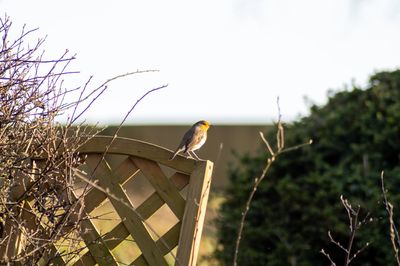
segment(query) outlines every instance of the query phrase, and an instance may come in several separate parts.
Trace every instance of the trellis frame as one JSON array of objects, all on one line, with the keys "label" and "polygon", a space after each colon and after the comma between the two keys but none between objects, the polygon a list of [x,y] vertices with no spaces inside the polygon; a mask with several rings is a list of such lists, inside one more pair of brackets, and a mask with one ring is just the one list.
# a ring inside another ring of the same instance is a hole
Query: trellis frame
[{"label": "trellis frame", "polygon": [[[175,266],[196,265],[207,204],[213,165],[212,161],[197,161],[180,156],[170,161],[171,151],[149,143],[126,138],[115,138],[103,136],[95,136],[82,146],[79,150],[80,154],[87,156],[85,163],[94,170],[93,175],[103,191],[93,188],[85,197],[85,211],[89,213],[106,199],[108,198],[120,216],[122,221],[102,238],[91,220],[84,220],[84,232],[79,232],[89,251],[77,260],[74,265],[118,265],[111,251],[116,246],[129,235],[133,237],[141,250],[142,254],[130,265],[168,265],[163,257],[178,245]],[[157,241],[153,241],[142,219],[148,218],[161,207],[165,202],[180,221]],[[140,205],[135,208],[131,203],[121,184],[134,176],[138,171],[142,171],[144,175],[156,191]],[[0,247],[0,257],[7,256],[11,257],[21,252],[21,241],[16,234],[15,244],[4,251],[4,247]],[[106,150],[108,156],[117,155],[124,155],[128,157],[113,171],[103,155]],[[41,258],[41,263],[46,264],[49,258],[53,258],[56,265],[63,264],[63,257],[53,255],[58,253],[56,246],[52,246],[50,252]],[[164,165],[177,171],[170,178],[166,177],[159,165]],[[187,186],[186,200],[178,192]],[[31,206],[26,202],[26,210],[31,210]],[[39,226],[33,222],[30,226],[35,227]]]}]

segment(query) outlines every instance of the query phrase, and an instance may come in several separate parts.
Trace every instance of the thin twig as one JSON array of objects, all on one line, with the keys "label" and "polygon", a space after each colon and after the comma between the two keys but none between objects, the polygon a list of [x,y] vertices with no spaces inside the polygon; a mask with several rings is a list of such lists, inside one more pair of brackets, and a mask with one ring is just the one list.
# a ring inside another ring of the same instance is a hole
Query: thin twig
[{"label": "thin twig", "polygon": [[383,198],[384,200],[385,208],[389,216],[390,232],[390,237],[394,254],[396,259],[397,265],[400,265],[399,250],[400,243],[399,242],[400,240],[398,232],[393,216],[394,212],[393,211],[393,205],[388,201],[386,193],[387,193],[384,184],[384,171],[382,171],[381,174],[381,186]]},{"label": "thin twig", "polygon": [[306,145],[310,145],[312,142],[311,140],[306,143],[291,147],[286,150],[284,146],[285,145],[284,136],[284,128],[281,121],[281,116],[279,104],[279,98],[277,99],[278,111],[279,111],[278,118],[276,138],[277,138],[277,147],[275,152],[272,148],[269,143],[261,132],[260,133],[261,139],[265,144],[270,155],[267,160],[264,168],[260,176],[256,177],[254,180],[253,186],[245,205],[244,210],[242,213],[235,245],[233,260],[233,265],[237,266],[237,260],[243,231],[245,220],[247,216],[252,201],[257,189],[262,181],[266,176],[273,163],[280,154],[286,151],[297,149],[302,147]]},{"label": "thin twig", "polygon": [[332,266],[336,266],[336,265],[332,259],[331,258],[329,254],[324,251],[326,250],[322,249],[321,249],[320,253],[321,253],[330,261],[331,265]]},{"label": "thin twig", "polygon": [[[345,199],[341,194],[340,199],[342,204],[345,209],[348,216],[349,224],[349,232],[350,232],[348,241],[346,249],[340,242],[335,240],[332,235],[330,231],[328,231],[328,236],[331,242],[339,248],[345,253],[344,261],[343,265],[347,266],[362,252],[371,244],[368,242],[362,247],[353,253],[352,252],[353,247],[356,234],[360,227],[370,221],[372,220],[370,218],[368,221],[369,213],[365,216],[363,220],[359,221],[360,206],[358,205],[356,209],[353,208],[347,199]],[[331,258],[327,252],[326,253],[322,248],[321,252],[324,256],[328,258],[331,264],[332,265],[336,265]]]},{"label": "thin twig", "polygon": [[109,150],[112,145],[117,137],[120,130],[128,117],[131,113],[136,107],[145,97],[151,93],[167,87],[169,85],[165,85],[149,90],[139,98],[126,114],[125,116],[118,127],[117,128],[110,142],[106,147],[105,151],[103,152],[102,157],[99,161],[97,165],[94,169],[93,172],[95,172],[96,171],[98,166],[108,153]]}]

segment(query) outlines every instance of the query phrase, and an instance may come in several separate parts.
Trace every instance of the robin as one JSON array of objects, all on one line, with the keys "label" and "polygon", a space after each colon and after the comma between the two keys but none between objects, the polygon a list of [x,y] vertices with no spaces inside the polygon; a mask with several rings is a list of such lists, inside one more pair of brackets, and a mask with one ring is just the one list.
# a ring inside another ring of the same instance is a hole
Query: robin
[{"label": "robin", "polygon": [[180,144],[173,155],[169,160],[173,160],[178,153],[184,151],[182,152],[187,153],[189,154],[189,158],[193,158],[192,155],[194,155],[195,156],[197,160],[201,160],[195,153],[194,151],[197,150],[202,147],[205,142],[206,142],[207,136],[207,131],[210,127],[210,123],[207,121],[201,120],[194,124],[184,135]]}]

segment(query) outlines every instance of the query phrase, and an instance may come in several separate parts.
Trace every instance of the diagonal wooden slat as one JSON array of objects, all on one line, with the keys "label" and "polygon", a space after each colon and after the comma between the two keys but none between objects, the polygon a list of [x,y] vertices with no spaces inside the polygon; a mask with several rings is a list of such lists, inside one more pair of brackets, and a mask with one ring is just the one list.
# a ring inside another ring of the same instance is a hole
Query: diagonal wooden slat
[{"label": "diagonal wooden slat", "polygon": [[65,265],[65,262],[63,258],[62,254],[60,254],[56,247],[53,245],[51,245],[49,250],[44,253],[42,257],[37,264],[40,265]]},{"label": "diagonal wooden slat", "polygon": [[158,164],[154,162],[149,160],[136,157],[130,157],[137,167],[141,169],[141,170],[152,185],[160,196],[165,202],[179,220],[182,219],[184,211],[185,205],[185,201],[179,192],[179,191],[169,180],[165,175]]},{"label": "diagonal wooden slat", "polygon": [[100,265],[119,265],[115,261],[115,259],[102,238],[101,238],[92,222],[88,219],[86,219],[81,222],[84,229],[81,233],[81,237],[84,241],[92,256],[96,262]]},{"label": "diagonal wooden slat", "polygon": [[[75,204],[70,212],[69,219],[80,223],[79,230],[79,234],[84,242],[89,251],[91,255],[92,263],[85,265],[93,265],[97,263],[100,265],[118,265],[115,261],[115,259],[111,252],[101,237],[92,221],[86,217],[87,215],[82,205],[82,198],[78,198],[75,192],[71,193],[72,200]],[[68,197],[64,194],[59,197]]]},{"label": "diagonal wooden slat", "polygon": [[[97,231],[97,230],[93,223],[90,219],[80,219],[78,210],[81,208],[80,204],[78,203],[76,210],[71,213],[71,216],[74,217],[75,215],[75,220],[78,221],[80,220],[82,230],[79,232],[81,237],[85,243],[87,247],[95,262],[101,265],[119,265],[115,261],[115,259],[106,244]],[[73,198],[76,202],[77,198],[76,195],[73,193]]]},{"label": "diagonal wooden slat", "polygon": [[[103,160],[101,155],[92,155],[87,158],[87,164],[93,169],[97,168],[95,174],[102,187],[110,192],[115,197],[109,197],[110,201],[120,217],[124,217],[123,222],[142,252],[145,258],[150,265],[155,265],[166,266],[168,265],[155,244],[144,225],[141,219],[134,210],[127,195],[125,193],[121,185],[113,179],[112,172],[108,164]],[[130,205],[130,208],[126,205]]]},{"label": "diagonal wooden slat", "polygon": [[[113,171],[112,176],[116,179],[118,183],[123,184],[136,175],[139,171],[139,170],[128,157]],[[91,212],[97,207],[107,198],[106,194],[101,191],[97,189],[92,188],[85,197],[85,209],[87,213]],[[89,179],[91,177],[85,177]]]},{"label": "diagonal wooden slat", "polygon": [[[31,204],[30,205],[29,201],[25,201],[24,206],[24,210],[22,216],[22,220],[24,220],[27,222],[25,225],[28,230],[37,230],[38,228],[42,229],[40,231],[43,235],[39,236],[35,236],[44,240],[44,239],[48,239],[48,235],[42,224],[38,221],[34,211]],[[53,256],[52,262],[59,264],[58,265],[66,264],[61,256],[54,256],[59,253],[58,252],[57,248],[52,244],[47,247],[48,249],[43,252],[43,255],[41,259],[42,260],[46,262]]]},{"label": "diagonal wooden slat", "polygon": [[[165,233],[160,239],[155,242],[160,251],[164,256],[171,251],[165,246],[165,242],[169,248],[173,249],[177,246],[179,239],[179,235],[181,224],[181,222],[178,222]],[[126,238],[129,234],[124,225],[120,223],[111,231],[104,236],[104,240],[111,249],[113,249],[122,241],[116,240],[122,238]],[[73,265],[76,266],[82,266],[89,265],[85,263],[93,262],[89,253],[87,253],[81,257],[80,262]],[[140,255],[135,261],[130,264],[133,265],[138,266],[141,265],[150,265],[146,261],[143,255]]]},{"label": "diagonal wooden slat", "polygon": [[[104,242],[106,243],[110,250],[113,250],[114,248],[128,237],[129,233],[126,228],[124,224],[121,222],[109,232],[102,236]],[[80,260],[75,263],[74,266],[94,265],[95,263],[90,252],[86,252],[85,254],[81,256]]]},{"label": "diagonal wooden slat", "polygon": [[[156,241],[156,244],[160,251],[164,256],[170,252],[172,250],[170,250],[166,247],[165,243],[167,244],[169,248],[173,249],[177,246],[179,239],[179,235],[181,226],[181,222],[179,222],[176,224],[166,233],[160,239]],[[135,266],[148,265],[143,255],[140,255],[132,264],[130,264]]]},{"label": "diagonal wooden slat", "polygon": [[58,251],[55,246],[51,246],[49,250],[43,254],[42,258],[38,261],[37,265],[43,266],[46,265],[65,265],[65,263],[62,254],[59,254]]},{"label": "diagonal wooden slat", "polygon": [[[152,215],[160,208],[161,208],[164,203],[164,202],[160,196],[157,192],[154,192],[148,199],[139,206],[138,205],[137,211],[141,214],[144,219],[147,219]],[[183,189],[188,183],[190,178],[186,175],[181,173],[175,173],[171,178],[171,180],[174,184],[179,190]],[[179,221],[183,217],[178,217]]]},{"label": "diagonal wooden slat", "polygon": [[76,261],[73,265],[74,266],[81,266],[96,265],[96,262],[90,253],[91,252],[87,252]]},{"label": "diagonal wooden slat", "polygon": [[[121,222],[109,232],[103,236],[104,241],[111,250],[115,248],[119,244],[125,240],[128,237],[129,233],[123,223]],[[165,203],[155,191],[151,196],[136,209],[143,219],[147,219]],[[182,190],[189,182],[189,176],[183,173],[175,172],[170,178],[171,182],[176,186],[178,190]],[[79,264],[75,264],[75,266],[82,265],[89,265],[93,260],[91,257],[90,252],[86,252],[81,258]]]}]

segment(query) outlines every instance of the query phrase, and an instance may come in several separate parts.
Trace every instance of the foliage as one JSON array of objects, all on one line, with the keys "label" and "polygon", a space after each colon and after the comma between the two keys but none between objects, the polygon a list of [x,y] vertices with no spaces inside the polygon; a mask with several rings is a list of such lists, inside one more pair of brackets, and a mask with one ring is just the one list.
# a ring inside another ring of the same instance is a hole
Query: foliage
[{"label": "foliage", "polygon": [[[380,172],[385,169],[387,187],[393,192],[400,189],[400,122],[400,70],[390,72],[381,72],[372,76],[367,87],[363,89],[353,85],[352,90],[344,90],[331,95],[324,106],[312,105],[308,116],[287,126],[285,140],[287,147],[313,139],[313,145],[285,154],[278,158],[267,177],[260,186],[253,201],[245,224],[239,257],[239,265],[328,265],[329,261],[319,252],[322,248],[329,253],[334,261],[340,266],[344,260],[346,255],[329,241],[327,233],[329,229],[334,237],[346,247],[348,236],[347,214],[340,203],[340,196],[344,195],[354,205],[361,205],[360,218],[365,217],[368,211],[372,219],[357,232],[353,249],[357,250],[370,241],[370,245],[353,261],[357,265],[391,265],[395,263],[390,243],[388,222],[381,199]],[[243,207],[252,186],[254,177],[258,176],[266,162],[267,152],[264,148],[255,156],[241,156],[238,164],[230,169],[230,185],[226,192],[226,202],[222,205],[220,217],[218,221],[219,233],[219,248],[215,255],[223,265],[231,265],[235,240]],[[389,192],[392,202],[399,202],[400,195],[393,195]],[[269,139],[274,139],[272,131]]]}]

